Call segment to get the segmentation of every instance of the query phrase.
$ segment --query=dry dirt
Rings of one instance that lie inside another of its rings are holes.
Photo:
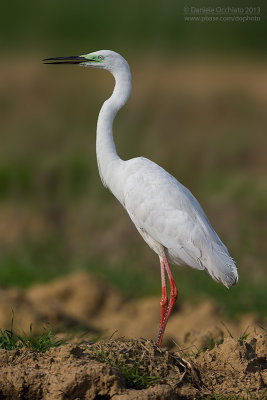
[[[263,399],[267,396],[266,353],[266,331],[264,327],[266,321],[258,319],[256,315],[246,315],[235,321],[227,321],[218,308],[211,302],[202,303],[197,305],[184,304],[173,313],[168,324],[164,343],[166,347],[161,350],[156,347],[151,340],[156,338],[159,319],[159,298],[152,298],[136,300],[127,300],[103,281],[81,272],[74,275],[46,284],[37,285],[25,291],[13,288],[0,290],[0,328],[5,329],[9,328],[13,309],[15,317],[14,329],[28,332],[31,322],[35,333],[41,333],[46,323],[50,324],[59,337],[71,331],[74,337],[67,344],[40,354],[24,349],[13,351],[0,350],[0,399],[111,399],[115,400],[138,399],[181,399],[214,398],[215,394],[222,396],[240,396],[231,398]],[[153,385],[149,389],[138,383],[133,385],[126,376],[130,370],[132,376],[137,373],[147,377],[154,377]],[[79,345],[77,337],[82,332],[88,332],[84,343]],[[101,339],[94,343],[91,339],[101,334]],[[244,332],[250,333],[247,337],[240,338]]]

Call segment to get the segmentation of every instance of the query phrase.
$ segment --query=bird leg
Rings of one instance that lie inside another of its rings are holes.
[[[168,303],[168,299],[166,287],[165,270],[164,260],[160,260],[161,274],[162,292],[162,297],[160,302],[161,308],[161,314],[160,327],[162,325],[167,308]]]
[[[177,299],[178,293],[172,273],[167,259],[165,256],[162,261],[167,272],[170,283],[171,289],[170,296],[170,300],[166,311],[160,326],[158,337],[156,344],[159,346],[162,344],[162,340],[165,329],[172,309]],[[165,275],[164,278],[165,280]]]

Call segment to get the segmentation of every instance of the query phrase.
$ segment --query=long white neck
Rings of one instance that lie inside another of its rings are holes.
[[[106,186],[113,192],[116,197],[116,183],[120,167],[123,162],[118,155],[116,149],[113,137],[113,122],[116,115],[126,102],[131,92],[131,75],[129,67],[126,61],[120,67],[114,71],[111,71],[115,79],[115,85],[114,90],[110,98],[104,102],[99,114],[97,125],[96,152],[99,172],[103,183]]]

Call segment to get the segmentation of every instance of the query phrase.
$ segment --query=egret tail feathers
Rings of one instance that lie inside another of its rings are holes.
[[[208,258],[208,262],[205,265],[206,269],[214,280],[223,283],[228,289],[228,287],[236,285],[238,281],[238,275],[237,268],[235,262],[229,254],[227,250],[213,242],[212,247],[212,251]]]

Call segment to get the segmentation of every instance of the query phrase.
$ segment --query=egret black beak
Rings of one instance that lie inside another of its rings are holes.
[[[80,64],[86,62],[91,61],[91,60],[82,56],[71,56],[67,57],[61,57],[49,58],[42,60],[45,64]]]

